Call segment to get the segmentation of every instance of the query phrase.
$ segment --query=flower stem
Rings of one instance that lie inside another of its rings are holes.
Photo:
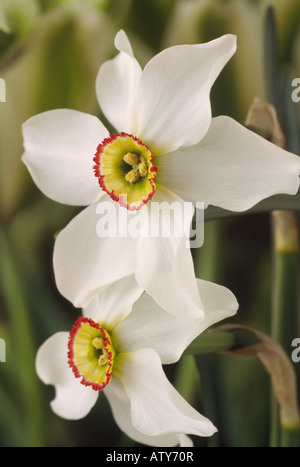
[[[183,398],[187,400],[192,405],[198,390],[197,386],[199,386],[199,377],[198,370],[196,365],[195,360],[193,355],[184,355],[179,363],[174,381],[174,385]]]
[[[273,241],[273,254],[274,274],[273,278],[274,284],[273,307],[272,334],[275,339],[280,343],[287,352],[289,352],[292,340],[295,336],[295,332],[297,328],[298,302],[298,272],[299,268],[298,257],[298,232],[296,216],[293,211],[273,211],[272,215]]]
[[[272,328],[271,332],[272,336],[283,348],[288,354],[290,351],[292,340],[296,337],[296,333],[298,322],[298,309],[299,297],[298,293],[299,279],[298,235],[296,216],[293,211],[275,211],[272,213],[273,243],[273,298],[272,321]],[[294,433],[295,427],[286,427],[279,423],[277,403],[274,396],[271,405],[271,437],[270,441],[272,446],[285,445],[289,442],[295,443]],[[298,444],[299,442],[299,432],[298,434]]]

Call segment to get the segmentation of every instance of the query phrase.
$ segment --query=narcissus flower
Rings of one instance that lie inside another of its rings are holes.
[[[182,220],[184,235],[144,236],[124,235],[103,237],[97,233],[98,208],[108,203],[115,205],[117,221],[121,230],[129,220],[120,220],[125,209],[131,221],[134,217],[143,224],[151,217],[157,203],[177,204],[183,211],[186,202],[193,206],[198,202],[210,204],[234,211],[247,210],[264,198],[280,193],[295,194],[299,187],[300,159],[268,142],[227,117],[211,118],[210,89],[222,69],[236,50],[236,38],[231,35],[226,35],[205,44],[176,46],[168,48],[152,58],[142,70],[132,52],[131,46],[124,32],[120,30],[115,41],[119,54],[101,66],[96,83],[96,91],[102,111],[114,129],[111,135],[98,118],[77,111],[60,109],[37,115],[26,122],[23,127],[25,152],[23,159],[38,187],[48,196],[56,201],[73,205],[89,205],[57,236],[54,252],[54,267],[57,286],[61,293],[77,307],[85,307],[101,288],[123,277],[134,274],[137,281],[163,308],[177,316],[198,317],[201,306],[197,290],[191,254],[185,243],[193,215],[193,208]],[[155,221],[171,224],[171,231],[178,229],[177,221],[161,215]],[[139,216],[141,212],[146,213],[142,220]]]
[[[160,308],[147,293],[143,293],[136,283],[134,276],[129,276],[108,287],[100,296],[96,296],[75,323],[71,332],[59,332],[48,339],[39,349],[36,361],[37,373],[44,383],[55,385],[56,395],[50,406],[56,414],[67,419],[79,419],[87,415],[103,391],[109,402],[114,417],[121,430],[139,443],[160,446],[191,445],[191,440],[185,435],[211,436],[216,430],[212,423],[199,413],[183,399],[168,380],[161,365],[177,362],[191,341],[208,327],[221,320],[235,314],[238,306],[235,298],[229,290],[215,284],[198,280],[197,285],[203,300],[205,311],[205,319],[195,320],[187,320],[174,317]]]

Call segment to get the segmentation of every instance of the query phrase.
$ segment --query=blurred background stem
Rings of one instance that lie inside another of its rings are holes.
[[[298,232],[296,214],[292,211],[275,211],[272,213],[273,243],[273,293],[272,324],[271,335],[283,348],[288,353],[290,352],[291,344],[297,332],[298,322],[298,308],[299,298],[298,294],[299,282]],[[299,426],[287,428],[281,425],[278,415],[278,404],[273,397],[271,415],[271,435],[270,440],[271,446],[279,446],[283,444],[286,446],[299,446]]]
[[[35,371],[34,363],[35,361],[35,345],[31,323],[30,314],[26,301],[22,283],[20,278],[18,265],[14,254],[13,247],[4,228],[0,229],[0,282],[1,290],[6,307],[8,311],[11,331],[10,340],[11,338],[10,347],[11,352],[7,356],[7,362],[13,361],[14,366],[13,379],[12,383],[15,391],[16,391],[19,404],[21,426],[23,433],[27,439],[26,446],[37,447],[44,446],[43,413],[39,388],[39,383]]]

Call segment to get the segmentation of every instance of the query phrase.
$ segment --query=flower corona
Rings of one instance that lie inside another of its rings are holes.
[[[113,371],[113,363],[115,352],[109,335],[105,329],[91,319],[79,317],[75,323],[70,333],[68,347],[68,362],[76,378],[82,378],[81,383],[86,386],[90,386],[95,390],[102,390],[108,384],[111,379]]]
[[[116,134],[104,139],[102,143],[98,146],[94,159],[94,171],[95,175],[98,179],[100,187],[108,193],[113,200],[117,201],[123,206],[130,210],[138,210],[148,202],[152,197],[155,191],[155,184],[154,180],[157,175],[157,169],[153,163],[153,155],[149,148],[145,145],[137,138],[126,133],[122,132],[121,134]]]

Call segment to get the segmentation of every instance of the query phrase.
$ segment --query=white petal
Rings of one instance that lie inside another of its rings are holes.
[[[136,129],[137,115],[137,99],[139,82],[142,71],[140,66],[133,56],[131,46],[123,30],[117,34],[115,42],[116,46],[121,52],[113,59],[104,63],[100,69],[96,81],[96,91],[100,106],[105,115],[112,125],[120,132],[135,133]]]
[[[36,361],[36,371],[41,380],[46,384],[50,384],[55,386],[56,393],[55,397],[51,403],[52,410],[61,417],[74,420],[82,418],[86,416],[94,405],[98,397],[98,393],[92,389],[81,384],[79,379],[75,378],[73,373],[67,362],[68,344],[69,333],[65,332],[61,332],[55,334],[46,341],[38,350]]]
[[[198,288],[203,304],[205,313],[204,322],[200,323],[201,327],[198,331],[198,335],[210,326],[217,323],[222,320],[230,317],[236,314],[239,306],[237,301],[233,293],[228,288],[205,280],[197,279]]]
[[[117,337],[119,348],[121,352],[130,352],[145,348],[152,348],[159,354],[163,364],[176,362],[181,356],[186,347],[199,335],[210,326],[224,319],[234,315],[238,308],[238,304],[234,296],[230,290],[222,286],[210,282],[197,279],[197,283],[205,314],[203,319],[193,320],[182,319],[171,315],[158,306],[148,294],[144,293],[138,301],[134,304],[132,313],[122,322],[115,328],[114,332]]]
[[[119,363],[116,375],[122,382],[124,386],[131,403],[131,416],[132,422],[135,428],[148,436],[156,436],[164,434],[173,433],[193,434],[200,436],[211,436],[216,430],[212,423],[200,414],[183,399],[167,379],[162,368],[160,358],[154,350],[150,349],[145,349],[134,353],[126,354],[120,354],[121,361]]]
[[[94,116],[73,110],[58,109],[46,112],[33,117],[23,124],[23,131],[25,152],[23,156],[23,161],[27,167],[35,183],[44,194],[54,200],[66,204],[84,206],[96,201],[103,195],[93,171],[93,160],[97,147],[109,134],[102,123]]]
[[[209,127],[211,119],[211,109],[209,96],[211,87],[222,69],[234,53],[236,49],[236,40],[234,35],[226,35],[205,44],[195,45],[184,45],[176,46],[166,49],[149,61],[144,70],[140,82],[138,136],[156,154],[174,150],[180,146],[193,145],[202,139]]]
[[[133,51],[129,40],[124,30],[119,30],[115,38],[115,46],[118,50],[127,54],[128,55],[133,57]]]
[[[193,215],[193,205],[185,206],[182,200],[165,188],[160,186],[156,191],[149,209],[150,224],[152,229],[148,237],[141,237],[138,242],[136,280],[154,299],[158,304],[168,312],[178,317],[193,318],[201,318],[203,314],[203,307],[198,293],[193,263],[189,243],[189,228]]]
[[[130,405],[130,400],[128,397],[120,380],[113,378],[109,385],[104,389],[104,393],[109,401],[112,411],[115,420],[121,430],[137,442],[147,445],[156,446],[173,446],[178,445],[182,447],[192,446],[193,444],[189,438],[182,434],[173,433],[156,436],[148,436],[143,434],[134,427],[131,420]]]
[[[111,330],[119,323],[123,321],[132,310],[133,305],[142,294],[143,290],[137,283],[133,275],[130,275],[102,288],[99,293],[83,311],[83,315],[92,319],[97,322],[100,322],[103,327],[108,326]]]
[[[99,206],[104,208],[102,215],[107,208],[109,219],[118,223],[118,215],[119,209],[127,210],[119,207],[118,203],[110,201],[104,201],[86,208],[70,222],[66,228],[57,236],[54,249],[54,270],[57,286],[61,294],[73,303],[77,307],[85,308],[101,288],[123,277],[134,273],[135,267],[136,246],[135,239],[128,236],[119,238],[112,235],[113,228],[108,224],[107,236],[101,238],[97,223],[102,222],[103,216],[99,216]],[[116,234],[119,228],[116,224]]]
[[[233,211],[242,211],[250,208],[263,199],[276,194],[295,194],[299,189],[300,157],[285,151],[245,128],[230,118],[222,116],[213,119],[210,129],[204,139],[197,146],[185,148],[159,158],[159,182],[163,184],[183,198],[194,202],[199,201]]]

